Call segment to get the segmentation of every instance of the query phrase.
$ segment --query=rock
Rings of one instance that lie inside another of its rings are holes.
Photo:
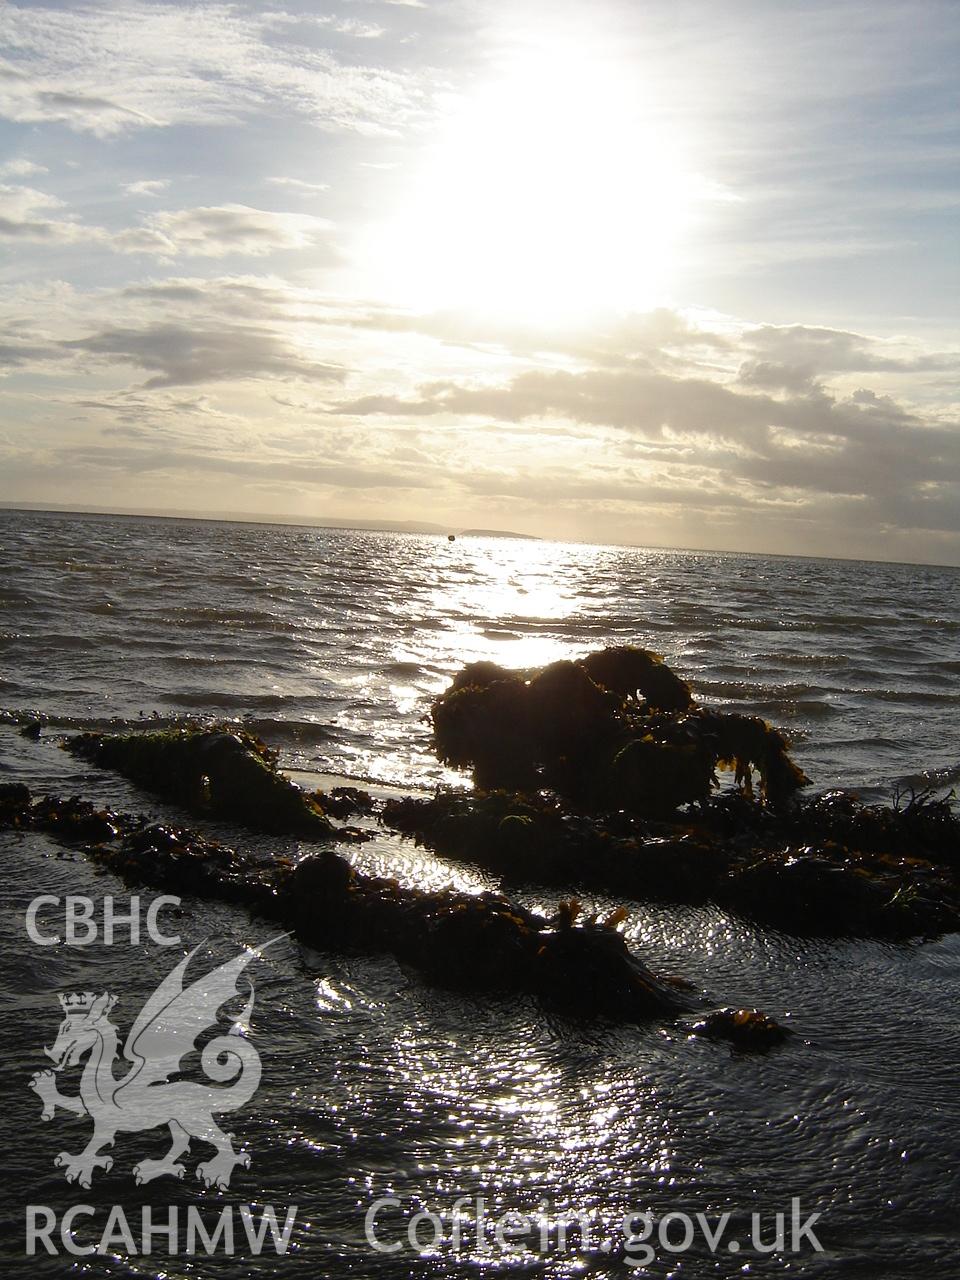
[[[765,1050],[781,1044],[791,1035],[790,1029],[755,1008],[722,1008],[712,1012],[692,1025],[691,1034],[709,1039],[727,1041],[739,1050]]]

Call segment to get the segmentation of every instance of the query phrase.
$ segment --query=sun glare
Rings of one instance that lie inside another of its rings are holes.
[[[397,210],[376,228],[362,252],[379,293],[413,305],[464,307],[495,314],[548,319],[614,307],[642,308],[662,301],[698,189],[697,179],[685,169],[678,139],[653,123],[643,84],[611,55],[592,54],[573,44],[524,50],[495,78],[469,96],[452,100],[442,136],[424,151]]]

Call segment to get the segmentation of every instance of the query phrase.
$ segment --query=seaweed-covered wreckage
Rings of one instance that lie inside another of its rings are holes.
[[[808,779],[790,757],[785,736],[758,718],[697,707],[687,685],[654,653],[623,645],[526,673],[478,662],[464,668],[431,707],[435,750],[444,763],[473,772],[475,791],[440,790],[431,798],[388,801],[383,821],[446,856],[468,859],[514,879],[588,888],[635,898],[697,904],[709,901],[798,934],[905,936],[936,934],[960,927],[960,822],[947,801],[914,795],[907,804],[867,806],[843,792],[801,799]],[[734,788],[716,795],[718,770],[733,772]]]
[[[335,830],[316,795],[311,797],[277,771],[277,755],[259,738],[243,730],[230,731],[190,723],[165,730],[114,735],[80,734],[65,743],[71,753],[107,769],[114,769],[139,785],[194,812],[248,826],[263,832],[318,838],[331,837]]]
[[[809,781],[789,756],[784,736],[758,718],[696,708],[688,685],[656,655],[630,645],[598,651],[577,662],[559,661],[533,672],[512,671],[484,661],[466,666],[432,706],[434,745],[442,763],[471,770],[478,788],[528,791],[546,787],[589,810],[622,808],[651,817],[669,817],[680,805],[707,800],[719,769],[732,769],[746,792],[752,792],[752,770],[758,772],[760,795],[778,806],[788,802]]]
[[[323,841],[324,845],[299,860],[246,853],[192,830],[97,807],[79,798],[34,797],[23,784],[0,785],[0,826],[42,831],[69,845],[79,845],[88,855],[128,881],[236,902],[289,927],[306,945],[391,953],[436,984],[461,990],[526,992],[570,1014],[603,1015],[620,1022],[641,1022],[656,1016],[674,1018],[703,1006],[682,980],[655,976],[630,950],[616,926],[626,914],[579,920],[579,903],[563,901],[551,918],[532,912],[498,893],[469,894],[446,890],[428,892],[400,885],[396,880],[362,874],[330,846],[334,839],[357,839],[356,829],[333,826],[326,814],[336,809],[340,817],[370,810],[369,796],[350,787],[309,794],[278,773],[273,753],[249,733],[188,725],[165,732],[75,736],[64,745],[76,755],[117,771],[197,814],[260,830]],[[755,1010],[713,1010],[687,1028],[693,1034],[725,1039],[743,1049],[765,1048],[780,1042],[788,1032],[774,1020]]]

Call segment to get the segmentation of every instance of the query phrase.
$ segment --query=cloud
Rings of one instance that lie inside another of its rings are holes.
[[[766,391],[784,391],[798,393],[808,392],[812,389],[817,376],[817,369],[811,364],[787,364],[764,360],[747,360],[740,366],[739,381],[745,386]]]
[[[390,413],[415,415],[454,414],[489,415],[503,422],[530,417],[563,417],[586,425],[619,427],[651,436],[661,436],[665,430],[710,434],[729,432],[741,434],[750,426],[765,425],[771,414],[784,415],[784,407],[767,398],[739,393],[707,378],[681,378],[644,369],[620,370],[598,369],[581,372],[534,370],[520,374],[507,385],[468,386],[445,382],[424,385],[421,398],[411,400],[388,396],[369,396],[337,404],[334,411],[361,415]]]
[[[316,194],[329,190],[329,184],[314,183],[291,177],[275,176],[265,179],[268,183],[290,189],[302,194]]]
[[[951,556],[960,520],[960,429],[949,413],[949,353],[845,331],[755,325],[663,313],[626,318],[595,332],[534,350],[487,346],[457,317],[420,316],[322,294],[272,273],[215,276],[171,275],[89,293],[24,294],[19,310],[34,321],[20,329],[10,304],[8,332],[0,340],[6,402],[34,366],[50,379],[25,409],[60,425],[49,456],[61,459],[66,405],[75,413],[70,429],[86,434],[87,457],[109,446],[109,466],[172,468],[185,484],[195,452],[197,487],[221,472],[224,495],[231,483],[294,488],[303,495],[332,486],[375,494],[430,489],[432,506],[477,522],[484,509],[519,527],[591,537],[632,537],[710,545],[720,536],[780,548],[871,552],[867,530],[884,539],[884,551],[922,559],[922,537]],[[918,406],[887,392],[890,375],[915,385],[911,371],[928,365],[946,373],[946,395]],[[572,355],[586,335],[600,364]],[[446,374],[417,384],[410,373],[424,367]],[[781,372],[791,366],[801,371],[791,383]]]
[[[379,25],[364,22],[353,19],[342,19],[329,15],[316,15],[313,19],[318,25],[330,27],[336,33],[353,37],[359,39],[376,39],[386,35],[386,28]]]
[[[161,255],[165,257],[185,256],[220,257],[235,254],[258,256],[318,244],[333,227],[328,221],[305,214],[266,211],[237,204],[155,213],[146,218],[139,226],[122,231],[112,238],[113,246],[123,252]]]
[[[101,136],[172,125],[237,123],[257,113],[293,114],[323,129],[385,135],[422,111],[423,89],[415,76],[340,61],[314,41],[322,29],[297,24],[283,38],[272,15],[219,3],[187,4],[125,2],[61,7],[7,4],[0,11],[0,41],[9,55],[0,65],[0,115],[20,123],[54,123]],[[313,29],[311,40],[297,35]]]
[[[106,471],[120,475],[175,475],[180,479],[198,479],[202,484],[218,480],[246,480],[264,487],[278,486],[286,492],[293,485],[354,490],[408,490],[429,489],[436,486],[436,477],[422,470],[325,457],[299,457],[281,454],[258,458],[170,441],[160,447],[136,441],[150,439],[149,435],[133,431],[126,433],[130,443],[67,446],[61,452],[60,465],[75,470],[92,471],[99,477]],[[33,450],[0,450],[0,454],[7,453],[6,463],[21,473],[43,474],[44,466]]]
[[[24,158],[15,158],[0,164],[0,177],[27,177],[44,173],[48,171],[44,166]]]
[[[170,179],[148,179],[125,184],[124,189],[127,194],[138,196],[156,196],[169,187]]]
[[[101,428],[102,435],[126,435],[155,440],[161,435],[168,438],[189,437],[193,432],[193,420],[197,418],[214,419],[221,423],[237,422],[234,417],[216,408],[207,394],[186,395],[177,391],[167,395],[155,390],[147,392],[141,389],[102,393],[98,396],[65,396],[62,401],[73,410],[88,410],[99,417],[106,413],[118,424]]]
[[[89,230],[65,216],[55,217],[50,215],[63,208],[62,202],[54,197],[32,188],[18,185],[0,185],[0,237],[9,239],[53,243],[76,243],[89,237]]]
[[[299,297],[298,291],[276,275],[230,275],[210,278],[197,276],[170,277],[148,280],[127,285],[120,292],[121,298],[147,301],[151,303],[185,304],[189,307],[199,306],[209,313],[229,312],[234,318],[241,311],[245,316],[262,317],[267,314],[274,315],[287,303]]]
[[[60,354],[55,344],[18,334],[0,333],[0,370],[7,371],[24,368],[35,367],[50,360],[59,358]]]
[[[101,135],[108,135],[133,126],[158,125],[159,121],[143,112],[97,93],[72,90],[36,75],[36,63],[32,60],[22,67],[6,62],[0,63],[0,116],[22,124],[63,123]],[[23,12],[7,5],[0,13],[0,40],[8,39],[12,45],[18,40],[13,27]]]
[[[960,368],[960,352],[906,352],[904,340],[880,340],[850,331],[804,325],[775,326],[764,325],[746,329],[741,336],[742,345],[756,352],[760,358],[756,363],[768,369],[808,370],[811,377],[848,372],[879,372],[912,373]]]
[[[329,236],[333,223],[307,214],[268,211],[237,204],[191,208],[159,212],[146,217],[137,225],[113,232],[103,227],[77,222],[59,199],[33,188],[0,184],[0,238],[63,244],[98,244],[114,252],[175,258],[179,256],[217,258],[230,255],[263,256],[277,252],[314,246],[322,249],[326,263],[338,260],[338,253]]]
[[[321,329],[311,329],[301,314],[307,297],[316,304],[314,294],[294,289],[277,276],[238,275],[209,278],[177,275],[106,290],[90,305],[80,298],[73,307],[69,334],[60,336],[56,347],[62,358],[80,362],[81,370],[138,368],[150,376],[144,383],[122,394],[143,403],[143,394],[178,386],[218,385],[219,394],[228,396],[234,384],[243,386],[242,403],[249,404],[252,382],[276,389],[279,383],[298,382],[322,387],[341,382],[347,373],[340,349],[327,340],[320,344]],[[54,303],[61,315],[64,307]]]
[[[683,377],[642,368],[630,370],[602,368],[579,371],[530,370],[501,385],[467,385],[449,381],[424,384],[415,398],[377,393],[335,403],[330,412],[418,419],[442,415],[453,422],[467,414],[510,424],[529,419],[566,420],[585,427],[613,431],[622,440],[654,444],[657,452],[645,454],[647,482],[658,468],[703,495],[704,480],[714,487],[714,501],[728,502],[745,492],[806,505],[827,498],[866,500],[877,522],[895,521],[897,511],[908,512],[915,528],[943,529],[960,524],[949,508],[960,486],[960,422],[922,415],[867,388],[845,397],[801,381],[793,391],[779,383],[777,396],[703,377]],[[565,485],[556,479],[550,488],[562,493]]]
[[[345,374],[338,366],[318,361],[297,349],[276,331],[263,327],[224,323],[214,325],[176,323],[172,322],[146,324],[142,327],[108,328],[80,339],[67,340],[61,344],[65,351],[87,354],[108,363],[131,364],[153,374],[143,386],[148,389],[238,380],[270,378],[282,380],[339,381]]]

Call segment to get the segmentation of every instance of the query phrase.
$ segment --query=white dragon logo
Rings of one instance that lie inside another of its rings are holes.
[[[167,1174],[182,1180],[186,1171],[180,1160],[194,1138],[215,1146],[214,1158],[197,1166],[196,1175],[208,1188],[227,1189],[235,1166],[250,1167],[249,1155],[234,1151],[232,1140],[214,1121],[213,1113],[233,1110],[246,1104],[258,1088],[262,1068],[257,1050],[244,1035],[253,1007],[252,981],[245,1010],[226,1033],[211,1038],[202,1049],[199,1063],[209,1080],[233,1084],[210,1085],[171,1077],[180,1074],[182,1059],[197,1048],[197,1040],[206,1029],[216,1026],[220,1006],[240,993],[236,981],[243,970],[270,942],[230,960],[184,989],[184,972],[199,947],[193,949],[166,977],[143,1005],[126,1039],[122,1055],[132,1066],[120,1080],[114,1076],[119,1030],[107,1018],[117,998],[109,993],[59,995],[64,1015],[54,1046],[44,1050],[56,1067],[35,1073],[29,1083],[43,1103],[42,1120],[52,1120],[57,1106],[76,1115],[91,1115],[95,1131],[85,1149],[76,1156],[63,1151],[53,1161],[69,1181],[89,1189],[95,1169],[111,1170],[113,1159],[100,1151],[113,1145],[117,1132],[138,1132],[168,1124],[173,1143],[163,1158],[142,1160],[132,1171],[138,1185]],[[64,1096],[57,1087],[56,1073],[77,1063],[87,1054],[77,1097]]]

